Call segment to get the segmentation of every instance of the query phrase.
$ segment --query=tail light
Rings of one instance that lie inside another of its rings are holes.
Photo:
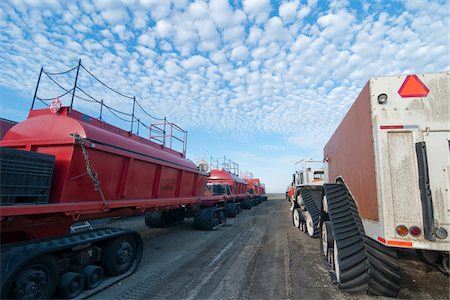
[[[421,235],[421,233],[422,233],[420,228],[416,226],[412,226],[409,228],[409,232],[413,237],[417,237]]]
[[[402,225],[398,225],[396,228],[396,232],[401,236],[406,236],[408,234],[408,230],[406,226]]]

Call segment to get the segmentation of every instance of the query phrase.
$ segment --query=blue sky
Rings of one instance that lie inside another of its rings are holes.
[[[303,158],[321,158],[324,145],[367,80],[374,76],[449,70],[449,1],[270,1],[266,0],[244,1],[126,0],[61,1],[43,0],[8,0],[0,2],[0,75],[1,117],[19,121],[26,118],[41,65],[50,72],[64,70],[76,65],[80,57],[84,66],[104,81],[125,94],[133,96],[154,116],[167,118],[188,130],[188,158],[195,161],[213,156],[226,156],[239,164],[241,171],[249,171],[266,183],[268,192],[283,192],[289,183],[297,161]],[[123,112],[132,112],[129,99],[118,97],[83,75],[79,82],[90,94]],[[43,98],[57,96],[62,92],[45,77],[39,96]],[[74,107],[97,117],[99,108],[77,99]],[[67,88],[71,89],[74,73],[57,78]],[[108,121],[128,129],[126,124],[105,116]],[[63,103],[67,105],[70,99],[63,96]]]

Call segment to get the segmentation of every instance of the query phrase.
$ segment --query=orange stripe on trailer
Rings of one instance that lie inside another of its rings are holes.
[[[387,245],[396,246],[408,247],[412,247],[413,245],[413,243],[411,242],[400,241],[392,240],[387,240]]]
[[[397,246],[408,247],[412,247],[413,245],[413,243],[411,242],[400,241],[394,240],[387,240],[383,238],[378,236],[377,240],[384,244],[391,246]]]

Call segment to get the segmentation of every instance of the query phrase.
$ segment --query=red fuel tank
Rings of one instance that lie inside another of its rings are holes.
[[[204,195],[207,177],[199,172],[194,163],[184,158],[183,154],[121,129],[63,106],[55,115],[48,109],[34,110],[30,112],[27,120],[16,125],[7,132],[0,145],[4,146],[54,155],[56,159],[52,184],[51,203],[60,203],[101,200],[100,193],[94,190],[92,181],[86,171],[86,160],[82,153],[82,149],[72,135],[77,134],[82,137],[92,166],[98,174],[102,189],[107,200],[151,199],[173,197],[191,197]]]
[[[227,184],[231,187],[233,194],[237,195],[240,194],[246,194],[247,192],[247,185],[243,179],[236,175],[229,172],[225,170],[219,169],[215,169],[217,170],[211,170],[210,175],[208,179],[208,183],[218,183]]]

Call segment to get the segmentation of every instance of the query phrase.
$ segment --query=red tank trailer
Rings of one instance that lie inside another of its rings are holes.
[[[172,130],[183,130],[164,120],[162,144],[143,137],[124,130],[72,109],[72,103],[70,107],[62,107],[56,98],[48,109],[31,110],[27,119],[11,128],[0,143],[0,163],[1,173],[0,200],[1,273],[0,278],[2,299],[9,298],[47,299],[55,295],[61,298],[86,297],[133,273],[139,264],[142,254],[143,242],[139,233],[130,230],[111,228],[69,233],[72,225],[76,222],[106,218],[146,214],[145,221],[149,227],[165,226],[182,221],[186,217],[194,217],[194,226],[198,229],[212,230],[226,224],[225,203],[232,199],[240,199],[245,193],[241,186],[237,195],[215,195],[206,188],[208,174],[199,170],[195,164],[185,158],[185,139],[180,140],[183,144],[183,151],[172,150]],[[72,102],[78,88],[75,81],[72,97]],[[37,97],[39,80],[34,99],[43,100]],[[82,66],[80,61],[77,69],[77,76]],[[102,108],[105,103],[98,101]],[[135,99],[133,101],[133,121]]]
[[[245,182],[247,183],[249,193],[254,195],[259,198],[260,198],[261,201],[263,201],[267,200],[267,196],[265,194],[265,186],[260,181],[260,179],[256,178],[245,178]]]
[[[247,185],[243,179],[227,170],[221,169],[215,169],[210,171],[210,175],[208,178],[208,186],[209,190],[213,191],[213,195],[224,195],[227,199],[227,216],[231,217],[235,217],[242,209],[242,208],[249,209],[254,205],[251,195],[247,193]]]

